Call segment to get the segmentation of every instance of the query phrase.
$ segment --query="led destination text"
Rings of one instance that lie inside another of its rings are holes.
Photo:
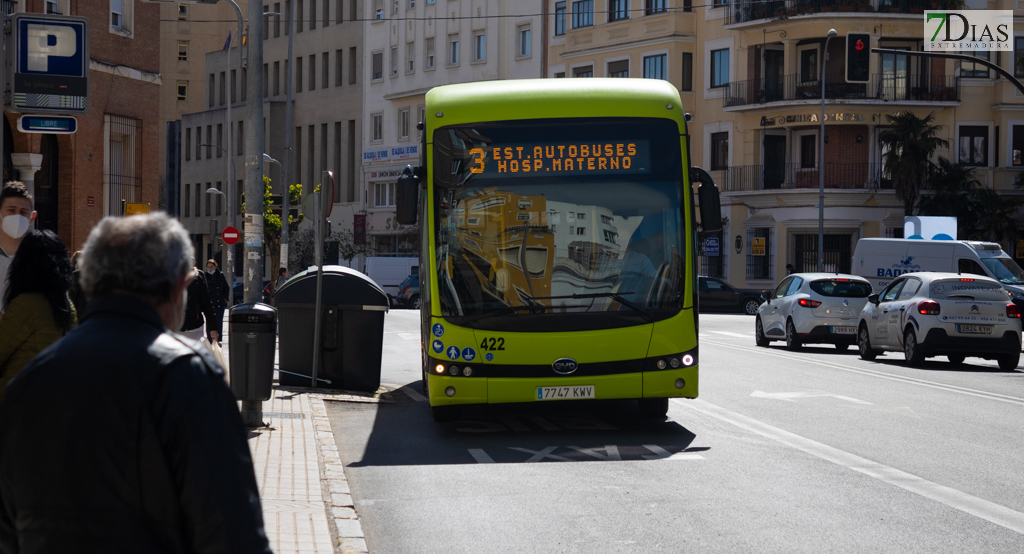
[[[590,144],[558,144],[524,145],[470,149],[471,161],[469,169],[474,173],[487,173],[508,174],[554,172],[563,174],[629,172],[649,172],[649,152],[645,141]]]

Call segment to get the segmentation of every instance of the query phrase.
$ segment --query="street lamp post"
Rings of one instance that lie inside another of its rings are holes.
[[[292,146],[292,74],[293,56],[294,20],[295,2],[286,2],[289,7],[288,20],[288,50],[286,64],[286,110],[285,133],[285,159],[281,168],[283,180],[285,185],[285,195],[284,214],[289,213]],[[281,262],[286,268],[288,264],[289,230],[287,215],[282,229],[281,240]]]
[[[824,272],[824,267],[823,259],[824,251],[823,245],[824,233],[824,191],[825,127],[825,66],[827,58],[828,46],[830,39],[837,36],[837,31],[833,28],[828,31],[824,49],[822,54],[821,73],[821,102],[820,139],[819,174],[819,201],[818,203],[819,213],[817,267],[817,272]]]
[[[281,243],[280,253],[281,259],[280,263],[282,267],[288,268],[288,251],[286,242],[287,238],[287,232],[290,220],[290,189],[287,183],[287,179],[284,179],[285,183],[285,188],[283,196]],[[277,164],[283,178],[284,170],[281,162],[275,159],[268,154],[264,152],[263,157],[264,162]]]
[[[230,163],[230,170],[228,188],[231,194],[226,197],[226,204],[232,227],[237,227],[236,215],[237,209],[233,204],[237,195],[235,191],[236,175],[234,161],[232,155],[233,148],[232,117],[232,94],[235,88],[231,64],[231,52],[229,43],[228,48],[227,79],[230,92],[227,96],[226,116],[227,148],[225,153]],[[237,29],[235,38],[239,43],[239,71],[243,67],[241,38],[243,26],[243,19],[241,11],[235,0],[228,0],[236,12],[237,22]],[[226,249],[228,273],[233,284],[235,276],[234,247],[230,246]]]

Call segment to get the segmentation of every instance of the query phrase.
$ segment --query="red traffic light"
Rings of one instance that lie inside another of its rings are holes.
[[[857,51],[862,50],[865,48],[865,44],[862,40],[858,40],[856,43],[855,48]]]

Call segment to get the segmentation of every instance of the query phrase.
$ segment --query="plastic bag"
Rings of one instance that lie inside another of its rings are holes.
[[[220,365],[225,376],[225,379],[229,381],[228,373],[228,369],[221,345],[217,342],[209,342],[207,338],[203,337],[200,342],[204,346],[212,353]]]

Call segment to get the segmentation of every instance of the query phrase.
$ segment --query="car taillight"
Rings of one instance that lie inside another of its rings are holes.
[[[400,294],[404,294],[408,291],[410,287],[408,285],[401,290]]]
[[[1006,306],[1006,316],[1009,318],[1020,318],[1021,316],[1020,309],[1016,304],[1012,303],[1008,303]]]
[[[919,313],[923,315],[940,315],[940,305],[936,302],[931,300],[927,300],[920,303],[918,307]]]
[[[820,301],[812,300],[804,298],[798,300],[800,306],[804,307],[815,308],[821,305],[823,303]]]

